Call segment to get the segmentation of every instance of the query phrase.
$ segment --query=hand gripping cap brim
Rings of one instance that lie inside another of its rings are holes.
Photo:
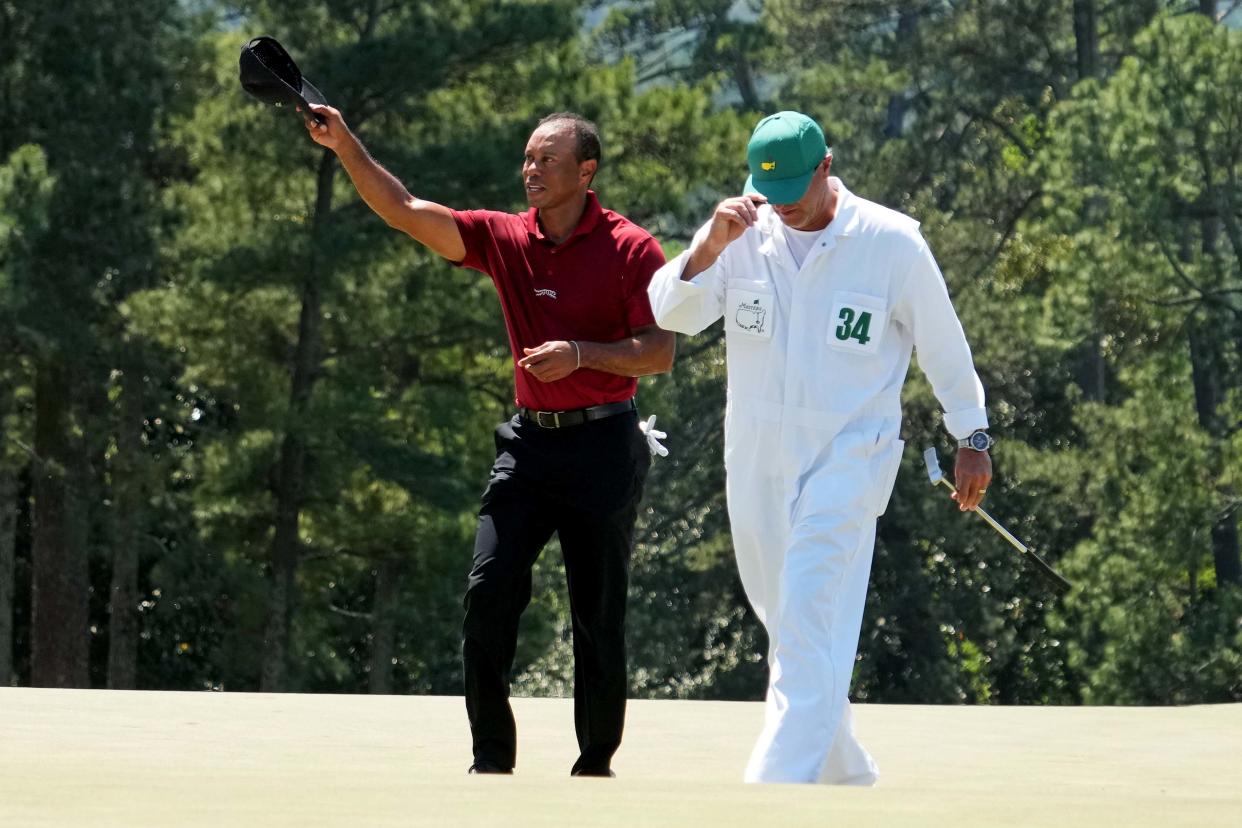
[[[321,92],[302,76],[296,64],[283,47],[274,38],[263,36],[252,40],[242,48],[239,63],[241,85],[246,92],[264,103],[293,106],[302,105],[305,112],[307,104],[325,105],[327,101]]]

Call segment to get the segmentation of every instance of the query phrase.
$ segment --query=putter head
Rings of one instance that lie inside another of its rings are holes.
[[[929,447],[923,453],[923,455],[930,481],[933,486],[941,482],[944,476],[939,464],[937,453],[935,447]]]

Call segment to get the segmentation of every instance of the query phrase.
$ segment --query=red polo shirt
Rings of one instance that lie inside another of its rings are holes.
[[[652,275],[665,262],[660,246],[651,235],[616,212],[602,209],[594,192],[588,191],[586,208],[573,234],[560,245],[555,245],[542,233],[534,207],[520,215],[486,210],[452,211],[467,251],[461,265],[490,275],[498,292],[515,360],[516,401],[519,406],[548,411],[569,410],[630,399],[636,392],[637,379],[581,368],[563,379],[544,384],[516,365],[524,350],[555,340],[614,342],[632,335],[636,328],[655,324],[646,291]]]

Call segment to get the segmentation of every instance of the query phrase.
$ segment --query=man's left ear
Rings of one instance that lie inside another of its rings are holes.
[[[598,167],[598,161],[594,159],[590,159],[580,164],[580,175],[585,175],[587,179],[588,183],[593,180]]]

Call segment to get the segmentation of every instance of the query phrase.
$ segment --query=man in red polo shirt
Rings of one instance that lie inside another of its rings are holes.
[[[314,141],[335,151],[363,199],[381,218],[450,261],[490,275],[499,295],[514,356],[517,414],[496,430],[497,457],[482,502],[465,603],[463,647],[466,705],[473,735],[473,773],[511,773],[516,759],[516,729],[508,697],[520,615],[530,601],[532,565],[554,532],[560,538],[569,590],[575,659],[575,723],[580,751],[572,775],[611,776],[610,761],[621,741],[627,689],[624,620],[634,523],[650,459],[633,401],[638,376],[667,371],[673,362],[674,335],[655,326],[646,286],[665,259],[656,240],[613,210],[604,210],[589,187],[600,160],[600,140],[594,124],[571,112],[544,117],[528,140],[522,172],[530,210],[520,215],[486,210],[458,211],[414,197],[370,156],[333,107],[313,106],[326,122],[307,125]]]

